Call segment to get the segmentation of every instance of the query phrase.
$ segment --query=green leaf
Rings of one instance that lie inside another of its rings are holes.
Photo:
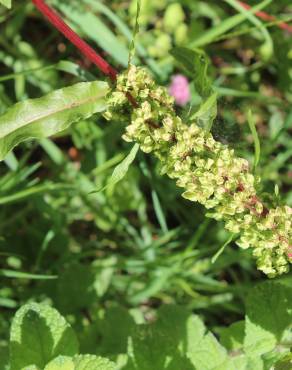
[[[38,280],[48,280],[55,279],[58,277],[55,275],[44,275],[34,274],[23,272],[6,269],[0,269],[0,276],[6,277],[9,278],[23,279]]]
[[[208,58],[204,51],[197,49],[192,50],[184,47],[176,47],[171,50],[170,53],[176,60],[177,62],[181,64],[184,69],[191,75],[194,80],[195,87],[199,94],[203,97],[208,97],[212,92],[212,83],[208,75],[208,71],[209,63]]]
[[[220,342],[229,350],[238,350],[236,349],[242,348],[244,339],[245,321],[241,320],[243,321],[239,321],[232,324],[228,327],[227,328],[223,328],[221,332],[220,333]]]
[[[72,26],[80,31],[87,37],[95,42],[100,48],[108,53],[120,64],[126,67],[128,60],[128,49],[121,41],[101,19],[92,12],[85,8],[83,12],[72,4],[65,2],[55,1],[54,3],[57,8],[63,13],[70,22]]]
[[[261,30],[263,36],[265,40],[265,41],[261,48],[262,54],[264,60],[268,60],[273,54],[273,41],[270,35],[263,24],[262,23],[255,15],[248,10],[245,9],[238,1],[234,0],[223,0],[226,2],[234,8],[239,12],[246,16],[247,21],[248,20]]]
[[[256,169],[260,159],[260,154],[261,150],[260,145],[260,141],[257,132],[251,109],[248,112],[248,121],[249,127],[251,131],[253,137],[255,154],[254,157],[254,169]]]
[[[126,353],[127,349],[128,339],[134,330],[135,324],[134,320],[127,310],[121,307],[112,307],[106,310],[105,316],[98,326],[100,327],[100,335],[102,338],[100,346],[101,353],[104,353],[112,355],[116,355],[122,353]]]
[[[1,4],[10,9],[11,9],[12,5],[12,1],[10,0],[0,0],[0,4]]]
[[[57,282],[57,289],[56,300],[58,304],[56,307],[66,314],[74,312],[78,310],[84,309],[89,306],[98,298],[96,293],[94,289],[95,274],[91,266],[86,266],[78,263],[74,263],[65,268],[62,268],[62,271]]]
[[[126,175],[128,171],[130,166],[134,160],[136,156],[139,149],[139,144],[136,143],[132,148],[130,152],[127,156],[128,157],[124,158],[122,162],[116,166],[107,184],[102,188],[96,191],[91,192],[94,193],[99,192],[105,190],[108,186],[113,186],[123,179],[125,175]]]
[[[258,11],[266,7],[273,0],[265,0],[250,9],[246,11],[247,13],[243,13],[234,15],[235,16],[228,17],[224,20],[220,22],[216,26],[211,28],[207,31],[202,33],[198,38],[191,42],[191,47],[194,48],[201,47],[210,43],[214,42],[219,37],[228,31],[241,23],[246,20],[246,14],[253,14]]]
[[[201,105],[198,110],[190,119],[195,120],[198,125],[202,127],[209,133],[211,129],[214,121],[217,115],[217,93],[215,92],[206,99]]]
[[[106,106],[105,101],[105,97],[109,90],[108,84],[100,81],[82,82],[72,86],[57,90],[41,98],[27,100],[16,104],[0,117],[0,160],[3,160],[7,153],[18,144],[25,140],[32,138],[44,138],[55,134],[69,127],[72,123],[89,117],[95,113],[103,111]]]
[[[164,305],[158,312],[158,319],[154,324],[140,325],[135,329],[129,344],[128,352],[130,363],[134,369],[144,370],[153,369],[181,369],[212,370],[223,364],[227,359],[227,354],[225,349],[221,346],[213,335],[206,331],[205,327],[199,317],[191,314],[182,307],[171,305]],[[164,366],[168,363],[172,365],[168,367]]]
[[[291,328],[292,318],[292,309],[291,305],[292,299],[292,289],[284,285],[274,282],[265,282],[252,289],[248,296],[246,304],[246,326],[245,331],[246,335],[244,341],[244,347],[247,354],[254,355],[260,355],[273,349],[277,343],[281,341],[283,334],[287,328]]]
[[[137,6],[136,15],[135,24],[133,32],[132,39],[130,44],[129,51],[128,66],[130,65],[134,56],[135,52],[136,37],[139,31],[139,18],[141,7],[141,0],[137,0]]]
[[[24,367],[34,365],[43,369],[48,362],[59,355],[72,356],[78,353],[78,344],[77,339],[71,327],[59,313],[54,309],[44,304],[28,303],[18,310],[13,320],[10,337],[10,354],[11,370],[18,370]]]
[[[44,370],[115,370],[116,368],[115,364],[107,359],[106,358],[98,357],[94,355],[77,355],[72,358],[68,357],[60,356],[55,359],[46,366]]]

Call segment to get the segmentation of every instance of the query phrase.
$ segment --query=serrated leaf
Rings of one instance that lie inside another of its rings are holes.
[[[75,312],[75,311],[84,309],[89,306],[97,299],[97,295],[94,288],[95,277],[95,273],[91,266],[86,266],[78,263],[74,263],[65,268],[59,276],[57,283],[56,295],[57,307],[59,309],[66,314]]]
[[[11,9],[12,5],[12,1],[10,0],[0,0],[0,4],[1,4],[8,8],[9,9]]]
[[[99,323],[100,330],[100,334],[102,337],[100,348],[102,354],[104,353],[112,355],[116,355],[122,353],[126,353],[127,347],[128,339],[134,330],[135,324],[134,320],[127,310],[121,307],[111,307],[106,311],[104,319]]]
[[[73,123],[89,117],[95,113],[103,111],[106,106],[105,101],[105,97],[109,90],[108,84],[100,81],[83,82],[53,92],[43,97],[36,99],[30,99],[16,104],[0,117],[0,160],[3,160],[7,153],[17,145],[23,141],[33,138],[44,138],[55,134],[67,128]]]
[[[78,344],[77,339],[71,327],[59,313],[54,309],[47,305],[34,303],[28,303],[18,310],[13,320],[10,337],[10,356],[11,370],[18,370],[28,366],[34,365],[43,369],[48,362],[59,355],[72,356],[78,352]]]
[[[222,367],[227,359],[227,352],[225,348],[221,346],[215,337],[212,333],[208,332],[204,336],[200,342],[195,346],[194,346],[192,351],[189,353],[189,357],[196,368],[196,370],[211,370],[216,369]]]
[[[246,304],[246,326],[245,330],[246,334],[244,341],[244,350],[250,355],[259,355],[272,350],[281,339],[285,330],[291,327],[292,319],[292,289],[284,285],[274,282],[265,282],[252,289],[248,296]]]
[[[63,13],[70,22],[69,25],[73,25],[73,28],[77,27],[79,32],[96,43],[99,47],[111,56],[120,64],[126,67],[128,60],[128,49],[107,25],[102,19],[102,17],[98,17],[93,11],[88,11],[84,6],[81,12],[72,2],[58,1],[54,1],[54,5]]]
[[[212,370],[224,364],[228,359],[226,351],[218,342],[211,332],[206,332],[206,329],[199,317],[191,314],[181,307],[170,305],[165,305],[158,312],[158,319],[153,325],[139,325],[135,330],[129,343],[128,352],[130,365],[134,369],[145,370],[152,369],[175,369]]]
[[[232,324],[228,327],[223,329],[220,334],[220,342],[229,350],[236,350],[243,347],[244,336],[245,322],[245,321],[241,320],[243,321],[239,321]]]
[[[75,370],[75,367],[74,362],[72,357],[64,356],[58,356],[58,357],[54,359],[48,364],[46,366],[44,370]]]
[[[102,357],[100,357],[93,355],[77,355],[72,358],[68,357],[60,356],[55,359],[46,366],[44,370],[115,370],[116,368],[115,364],[107,359]]]

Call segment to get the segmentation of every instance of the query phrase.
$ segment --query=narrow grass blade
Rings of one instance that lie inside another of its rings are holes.
[[[46,280],[57,279],[58,276],[54,275],[44,275],[32,274],[24,272],[22,272],[6,269],[0,269],[0,276],[8,278],[24,279],[37,280]]]
[[[261,150],[260,145],[260,141],[257,132],[255,124],[251,110],[249,110],[247,115],[249,127],[253,137],[255,154],[254,157],[254,165],[253,163],[254,171],[259,163]]]
[[[266,29],[262,22],[252,13],[251,13],[246,9],[239,4],[238,1],[234,0],[223,0],[226,2],[235,9],[242,14],[245,15],[248,20],[261,30],[262,33],[265,40],[265,42],[262,46],[262,50],[263,54],[265,60],[267,60],[272,56],[273,52],[273,41],[269,33]]]
[[[232,234],[222,246],[211,259],[212,264],[214,264],[216,261],[224,251],[227,246],[232,242],[235,236],[235,234]]]
[[[139,149],[139,144],[136,143],[132,148],[130,152],[127,156],[120,164],[116,166],[107,184],[102,188],[96,191],[91,192],[91,194],[99,192],[105,190],[108,186],[113,186],[123,179],[126,174],[128,171],[131,164],[134,160],[136,156]]]
[[[223,21],[218,25],[212,28],[208,31],[204,33],[198,38],[193,41],[188,47],[195,48],[200,47],[211,43],[218,37],[222,35],[226,32],[243,22],[246,18],[246,14],[237,14],[228,18]],[[270,4],[272,0],[264,0],[255,6],[251,8],[248,12],[252,14],[264,8],[269,4]]]

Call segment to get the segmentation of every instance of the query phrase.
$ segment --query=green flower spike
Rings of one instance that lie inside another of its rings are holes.
[[[200,203],[210,210],[209,215],[217,220],[224,220],[226,230],[240,235],[237,244],[243,248],[253,248],[253,254],[257,261],[258,269],[271,277],[287,272],[292,261],[292,233],[291,229],[292,209],[287,206],[280,206],[274,209],[267,209],[256,193],[256,186],[260,182],[259,178],[250,173],[248,161],[235,155],[234,150],[219,142],[215,141],[211,134],[196,125],[196,122],[183,123],[174,111],[173,98],[169,96],[166,89],[157,85],[144,68],[131,67],[118,77],[116,90],[111,93],[107,117],[111,118],[115,114],[123,112],[124,119],[128,122],[123,139],[129,142],[136,142],[140,144],[141,150],[147,153],[151,152],[161,161],[161,172],[176,180],[177,186],[184,188],[183,197]],[[126,93],[130,93],[137,103],[137,107],[133,107],[126,98]]]

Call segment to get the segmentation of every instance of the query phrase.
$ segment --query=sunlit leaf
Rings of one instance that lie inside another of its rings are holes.
[[[0,0],[0,6],[1,4],[10,9],[12,5],[12,1],[10,0]]]
[[[11,370],[19,370],[25,367],[34,365],[43,369],[47,363],[59,355],[72,356],[78,352],[78,343],[75,335],[71,327],[57,311],[49,306],[43,304],[29,303],[21,308],[16,314],[13,320],[10,338],[10,352]]]
[[[3,160],[7,153],[17,145],[25,140],[33,138],[44,138],[55,134],[67,128],[73,123],[89,117],[95,113],[103,111],[106,107],[105,102],[105,97],[109,89],[107,83],[98,81],[92,82],[83,82],[53,92],[43,97],[35,99],[30,99],[16,104],[7,110],[0,118],[0,160]]]

